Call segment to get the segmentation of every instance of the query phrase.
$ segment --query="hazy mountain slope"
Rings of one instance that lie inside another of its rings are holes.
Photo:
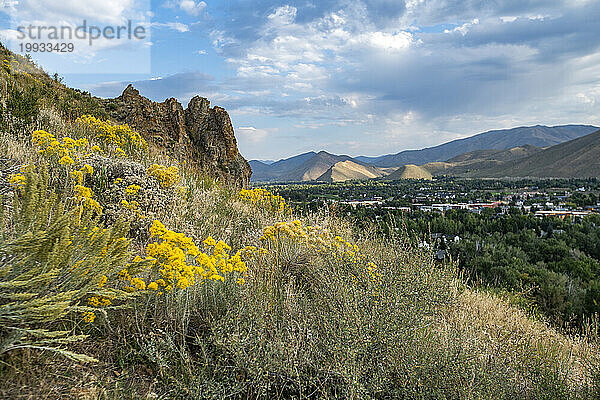
[[[472,173],[478,171],[502,167],[507,162],[524,158],[544,150],[534,146],[527,145],[525,146],[519,146],[511,149],[498,151],[496,150],[484,150],[471,152],[460,155],[451,159],[446,162],[437,162],[425,164],[422,167],[428,170],[433,175],[462,175]]]
[[[364,165],[348,160],[346,161],[338,162],[332,166],[322,175],[317,179],[318,181],[333,182],[339,182],[357,179],[361,180],[364,179],[370,179],[385,176],[385,172],[375,167],[368,165]]]
[[[580,178],[593,177],[600,177],[600,130],[586,136],[557,145],[536,153],[528,157],[508,162],[499,167],[478,170],[469,175],[478,177],[562,177],[567,178],[576,177]]]
[[[530,145],[524,145],[505,150],[481,150],[465,153],[446,161],[449,163],[458,163],[471,162],[483,160],[489,160],[508,161],[520,158],[526,157],[542,150],[542,148]]]
[[[423,179],[428,180],[432,179],[432,175],[427,169],[420,166],[412,165],[409,164],[401,167],[397,170],[391,174],[387,176],[387,180],[415,179]]]
[[[267,181],[278,180],[291,173],[307,161],[317,154],[314,152],[310,152],[302,154],[286,159],[280,160],[269,165],[263,162],[256,160],[249,161],[253,171],[252,178],[251,176],[252,181]]]
[[[389,167],[410,164],[420,165],[437,161],[444,161],[468,152],[494,149],[503,150],[525,145],[540,147],[552,146],[561,143],[586,135],[598,129],[597,127],[582,125],[569,125],[550,127],[538,125],[530,127],[521,127],[504,130],[496,130],[483,133],[467,138],[453,141],[437,146],[420,150],[409,150],[394,154],[377,157],[356,157],[356,160],[369,163],[379,167]]]
[[[266,175],[269,173],[270,165],[258,160],[250,160],[249,163],[253,172],[253,175],[257,175],[262,176]]]

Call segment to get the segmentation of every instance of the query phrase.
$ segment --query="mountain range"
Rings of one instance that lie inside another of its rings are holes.
[[[514,176],[525,177],[558,178],[583,178],[600,177],[600,130],[593,133],[534,153],[526,157],[511,160],[495,168],[490,168],[473,171],[470,175],[476,177],[510,177]]]
[[[398,153],[376,157],[356,157],[356,160],[372,164],[379,167],[397,167],[401,165],[412,164],[420,165],[431,162],[445,161],[465,153],[480,150],[504,150],[525,145],[530,145],[538,147],[544,147],[556,145],[588,134],[598,129],[597,127],[584,125],[567,125],[550,127],[539,125],[528,127],[519,127],[510,129],[489,131],[466,138],[456,140],[433,147],[417,150],[409,150]]]
[[[345,155],[338,156],[325,152],[310,152],[268,164],[257,160],[249,161],[253,171],[252,180],[260,182],[277,181],[323,181],[334,182],[352,179],[368,179],[382,177],[386,179],[430,179],[435,175],[446,175],[484,177],[507,176],[537,176],[541,177],[556,176],[597,176],[595,159],[600,156],[600,147],[595,145],[599,138],[600,133],[593,133],[600,128],[587,125],[567,125],[550,127],[538,125],[502,130],[489,131],[468,138],[456,140],[437,146],[420,150],[411,150],[379,157],[352,157]]]

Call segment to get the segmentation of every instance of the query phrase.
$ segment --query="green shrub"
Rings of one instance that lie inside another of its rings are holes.
[[[29,171],[26,175],[26,184],[22,190],[17,190],[12,206],[12,215],[3,214],[3,235],[0,243],[0,355],[17,349],[29,348],[54,351],[77,360],[91,361],[90,357],[68,351],[65,345],[86,337],[78,333],[82,313],[93,313],[96,309],[88,306],[88,297],[93,296],[105,296],[115,300],[127,297],[126,293],[114,288],[109,288],[101,284],[102,280],[110,279],[116,275],[130,257],[128,240],[123,237],[128,228],[121,221],[106,229],[98,226],[96,218],[84,207],[73,207],[70,200],[64,201],[47,187],[48,176],[44,171],[37,173]]]
[[[6,105],[9,112],[15,117],[20,119],[26,123],[34,122],[39,114],[40,109],[39,106],[39,97],[34,88],[20,89],[22,88],[14,87],[10,90]]]

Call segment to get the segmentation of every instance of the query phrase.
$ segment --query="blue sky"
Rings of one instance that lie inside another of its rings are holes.
[[[434,145],[487,130],[526,125],[579,123],[600,124],[600,0],[453,0],[361,1],[323,0],[274,1],[124,0],[19,0],[0,0],[4,15],[0,17],[2,42],[14,37],[14,28],[25,21],[77,24],[84,19],[99,25],[118,24],[129,18],[148,29],[149,35],[144,43],[100,41],[93,46],[79,45],[72,55],[33,55],[49,72],[64,75],[66,83],[103,97],[117,97],[130,82],[144,95],[158,102],[173,96],[185,103],[198,94],[229,110],[242,154],[249,159],[277,159],[312,150],[326,150],[337,154],[378,155]]]

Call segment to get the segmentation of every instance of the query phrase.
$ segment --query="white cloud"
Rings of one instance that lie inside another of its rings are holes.
[[[269,133],[266,129],[258,129],[252,126],[247,127],[238,127],[236,132],[239,136],[240,140],[250,142],[248,143],[255,144],[261,142],[265,140]]]
[[[269,21],[267,26],[273,27],[289,25],[293,23],[296,17],[297,13],[297,8],[288,5],[281,7],[277,8],[274,13],[271,14],[267,17]]]
[[[408,32],[389,33],[377,31],[378,32],[370,32],[359,36],[355,41],[361,42],[369,46],[374,49],[391,50],[399,50],[408,49],[413,42],[413,35]]]
[[[204,1],[186,0],[169,0],[163,4],[164,7],[171,8],[175,8],[179,9],[192,16],[198,16],[206,9],[207,5]]]
[[[161,23],[155,22],[151,24],[153,25],[151,26],[159,28],[163,27],[183,33],[187,32],[189,31],[189,27],[185,24],[178,22],[173,22]]]
[[[181,0],[179,4],[179,7],[184,11],[189,14],[193,16],[197,16],[206,8],[207,4],[203,1],[201,1],[197,3],[193,0]]]
[[[445,30],[445,33],[457,32],[463,35],[463,36],[467,34],[472,27],[479,24],[480,20],[476,18],[469,22],[465,23],[451,30]],[[506,19],[502,19],[503,22],[512,22],[517,19],[516,18],[512,20]]]
[[[97,21],[115,24],[124,22],[128,17],[141,11],[148,11],[132,0],[87,0],[83,1],[79,0],[21,0],[17,2],[13,2],[12,10],[13,18],[18,21],[50,21],[55,22],[68,21],[81,23],[84,18],[90,21]]]

